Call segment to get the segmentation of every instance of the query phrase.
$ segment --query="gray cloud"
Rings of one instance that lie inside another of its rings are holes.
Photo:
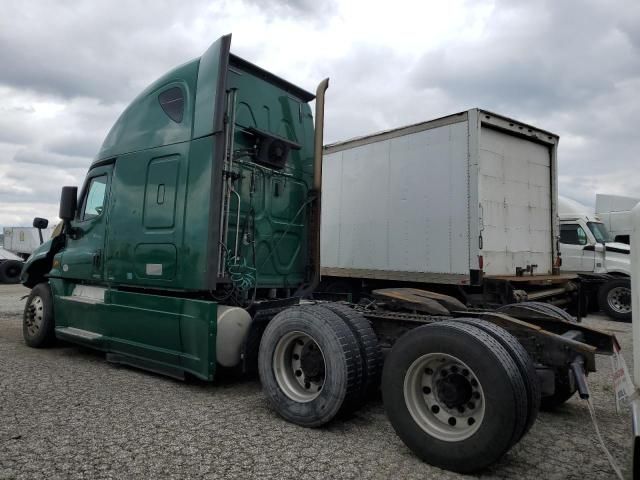
[[[248,4],[257,8],[270,19],[280,16],[292,17],[301,20],[305,20],[320,21],[334,14],[336,10],[336,2],[332,0],[247,0]]]
[[[67,155],[63,155],[46,151],[42,151],[27,149],[23,149],[18,151],[14,157],[14,161],[19,164],[27,164],[58,167],[63,168],[87,168],[90,162],[90,158]]]
[[[408,35],[405,23],[388,23],[384,15],[371,18],[368,14],[381,7],[372,5],[345,18],[342,3],[305,0],[183,1],[171,0],[116,3],[103,0],[90,1],[31,2],[5,1],[0,19],[0,104],[0,225],[18,222],[29,224],[32,217],[41,212],[55,212],[61,185],[81,184],[86,168],[115,119],[137,93],[168,69],[202,53],[220,35],[234,31],[232,51],[310,90],[325,76],[331,77],[326,110],[326,140],[330,142],[421,121],[478,106],[505,114],[560,134],[560,192],[592,205],[596,191],[640,195],[637,171],[640,137],[636,133],[640,111],[640,3],[634,0],[539,2],[497,0],[493,3],[467,2],[463,10],[472,12],[481,7],[488,13],[472,29],[450,32],[447,38],[421,41],[419,34]],[[406,17],[419,15],[417,6],[407,10]],[[403,6],[391,4],[385,7],[397,11]]]
[[[82,135],[79,133],[70,133],[53,139],[44,144],[44,149],[51,152],[59,155],[75,157],[93,158],[97,153],[100,146],[103,140],[102,136],[97,136],[95,132],[88,132],[88,134]]]
[[[123,4],[104,1],[27,4],[17,1],[10,1],[3,5],[3,14],[0,21],[0,65],[11,67],[0,69],[0,83],[11,86],[66,98],[95,97],[107,102],[128,101],[161,71],[199,54],[200,50],[184,25],[185,21],[194,19],[206,11],[206,1],[184,3],[177,0],[164,0],[155,2],[146,1]]]

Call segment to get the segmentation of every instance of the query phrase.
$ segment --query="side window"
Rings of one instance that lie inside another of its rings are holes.
[[[92,178],[88,187],[83,209],[81,220],[88,220],[97,217],[103,212],[104,206],[107,177],[106,175],[96,177]]]
[[[180,87],[171,87],[158,95],[158,100],[161,107],[167,116],[177,123],[181,123],[183,119],[184,109],[184,93]]]
[[[582,245],[587,245],[587,236],[585,232],[582,227],[577,224],[562,224],[561,227],[560,238],[560,242],[565,244]]]

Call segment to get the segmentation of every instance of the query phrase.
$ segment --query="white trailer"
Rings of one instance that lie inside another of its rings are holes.
[[[481,109],[473,109],[442,118],[329,145],[324,149],[321,262],[323,277],[396,281],[465,286],[495,284],[498,303],[563,295],[576,287],[569,282],[574,276],[558,276],[557,167],[558,135]],[[526,295],[522,292],[532,285],[537,286]],[[539,291],[542,285],[553,288]]]
[[[4,248],[9,251],[14,253],[25,259],[41,244],[40,236],[37,228],[31,227],[4,227],[3,231],[4,237]],[[42,240],[47,241],[51,236],[54,228],[44,228],[42,231]]]
[[[630,236],[632,229],[632,220],[631,211],[640,202],[640,198],[616,195],[602,194],[596,194],[596,201],[595,212],[610,232],[612,241],[630,244]]]

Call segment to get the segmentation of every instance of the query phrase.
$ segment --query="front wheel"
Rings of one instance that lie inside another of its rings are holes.
[[[601,310],[611,318],[620,321],[631,321],[632,314],[631,297],[631,287],[629,278],[618,278],[607,282],[600,287],[598,295],[598,302]]]
[[[23,336],[26,344],[31,347],[36,348],[41,348],[51,345],[55,339],[54,329],[55,327],[53,311],[53,298],[50,287],[48,283],[39,283],[33,287],[30,294],[27,299],[23,314]]]
[[[425,461],[439,467],[463,473],[477,471],[497,461],[522,435],[526,427],[528,412],[527,391],[521,374],[511,356],[499,342],[486,332],[472,325],[455,322],[443,322],[413,329],[398,340],[392,349],[384,366],[382,384],[383,400],[388,417],[397,434],[414,453]]]

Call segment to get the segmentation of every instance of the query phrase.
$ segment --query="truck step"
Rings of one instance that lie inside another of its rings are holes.
[[[93,332],[73,327],[61,327],[56,329],[56,334],[65,337],[65,336],[70,337],[77,339],[81,339],[87,341],[96,341],[101,339],[104,335]]]

